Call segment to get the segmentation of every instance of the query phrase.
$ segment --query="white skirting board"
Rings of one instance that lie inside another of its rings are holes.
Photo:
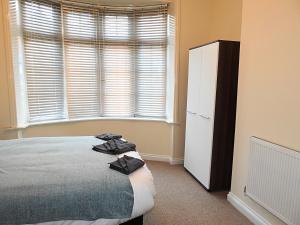
[[[144,160],[155,161],[165,162],[169,162],[172,165],[184,164],[183,163],[184,160],[182,159],[173,158],[167,155],[159,155],[143,153],[139,153]]]
[[[227,197],[228,201],[241,213],[245,216],[253,223],[256,225],[272,225],[272,224],[254,210],[251,208],[239,198],[231,192],[227,195]]]
[[[169,163],[172,165],[175,165],[184,164],[184,159],[176,158],[172,158]]]

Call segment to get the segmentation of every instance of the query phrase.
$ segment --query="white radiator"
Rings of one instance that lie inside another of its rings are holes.
[[[300,225],[300,153],[284,147],[259,139],[255,137],[250,137],[250,148],[249,171],[246,189],[246,194],[252,199],[289,225]]]

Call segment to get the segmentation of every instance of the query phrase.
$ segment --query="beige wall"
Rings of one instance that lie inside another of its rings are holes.
[[[7,73],[8,75],[7,66],[7,60],[6,54],[7,54],[5,46],[5,35],[4,37],[5,31],[4,22],[6,19],[3,7],[2,2],[0,2],[0,128],[10,127],[10,118],[9,99],[8,78]]]
[[[187,89],[188,67],[188,49],[192,47],[209,41],[210,15],[212,8],[211,1],[203,0],[179,0],[180,7],[179,35],[178,35],[180,44],[179,53],[179,68],[177,80],[177,114],[177,123],[174,130],[174,152],[175,158],[182,158],[184,154],[185,128],[186,105]]]
[[[213,7],[211,15],[211,24],[210,39],[214,39],[221,40],[223,39],[228,40],[233,40],[240,41],[241,30],[242,8],[242,0],[213,0]]]
[[[188,49],[194,46],[199,45],[217,39],[231,39],[238,40],[240,32],[240,24],[241,0],[228,0],[226,4],[221,0],[173,0],[178,8],[173,11],[177,13],[177,30],[176,69],[175,116],[175,124],[168,124],[164,122],[140,121],[102,121],[104,120],[83,122],[55,124],[49,125],[33,126],[22,131],[24,137],[37,136],[78,135],[92,135],[99,132],[111,130],[122,133],[125,136],[137,143],[141,152],[150,154],[167,155],[177,158],[183,158],[184,150],[185,121],[188,68]],[[5,110],[0,112],[0,138],[12,138],[16,137],[16,130],[11,130],[1,134],[1,128],[11,126],[9,108],[14,103],[9,101],[7,84],[8,74],[1,66],[0,76],[1,80],[0,102]],[[149,141],[149,136],[153,140],[158,140],[158,144],[154,144]],[[0,37],[2,46],[3,42],[4,33],[0,32]],[[1,65],[5,58],[1,52]],[[3,29],[3,21],[0,21],[0,29]],[[221,20],[213,19],[217,15]],[[2,3],[6,2],[7,0],[2,1]]]
[[[271,225],[284,224],[251,201],[243,195],[243,188],[246,183],[248,166],[249,142],[249,137],[254,135],[268,140],[294,149],[300,151],[300,93],[299,89],[300,79],[300,66],[299,62],[300,56],[300,0],[243,0],[243,13],[241,43],[241,52],[240,73],[238,97],[237,123],[236,132],[234,162],[232,185],[232,192],[252,207],[271,221]]]
[[[140,152],[148,154],[163,155],[170,156],[172,152],[171,146],[172,136],[170,125],[166,123],[149,121],[133,121],[105,120],[101,121],[97,120],[95,121],[91,121],[71,122],[36,126],[25,129],[24,128],[23,135],[25,137],[44,136],[63,136],[70,135],[74,136],[89,135],[94,135],[98,133],[109,132],[113,132],[122,134],[129,140],[133,142],[137,145]]]

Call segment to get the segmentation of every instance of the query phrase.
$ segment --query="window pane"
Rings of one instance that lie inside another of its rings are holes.
[[[99,83],[97,71],[97,52],[95,46],[93,45],[74,43],[66,43],[66,49],[67,81],[69,118],[95,117],[100,116],[100,112]]]
[[[70,118],[96,117],[100,116],[100,90],[98,62],[98,53],[99,55],[97,40],[97,13],[94,9],[89,9],[64,6],[63,9],[65,41],[65,61],[66,69],[67,91],[68,112]]]
[[[64,96],[63,77],[62,54],[62,48],[61,43],[49,40],[27,39],[24,44],[25,50],[25,59],[26,69],[27,87],[30,121],[38,121],[58,119],[64,118]]]
[[[103,116],[122,117],[132,117],[134,114],[134,68],[133,64],[134,54],[134,46],[130,45],[130,40],[132,25],[130,15],[123,12],[114,11],[109,9],[104,12],[102,19],[102,26],[100,30],[100,36],[102,40],[100,41],[102,62],[101,73],[103,94],[102,92],[103,102],[103,108],[102,110]],[[102,34],[101,31],[105,31]]]
[[[133,51],[127,46],[105,46],[103,50],[102,73],[103,93],[103,99],[104,103],[103,108],[103,116],[123,116],[128,117],[133,116],[134,98],[134,73],[132,63],[132,59]]]
[[[164,47],[158,46],[142,46],[137,51],[137,66],[136,64],[137,72],[137,91],[136,98],[137,106],[136,113],[138,116],[151,117],[165,117],[165,111],[166,103],[165,105],[166,91],[166,51]]]
[[[58,4],[41,2],[39,1],[23,1],[23,15],[22,13],[24,28],[24,44],[25,60],[29,116],[29,121],[43,121],[48,120],[61,119],[65,117],[64,108],[64,94],[63,61],[63,53],[61,39],[61,25],[60,8]]]
[[[130,34],[130,30],[129,17],[126,15],[118,15],[110,14],[104,16],[104,39],[109,40],[126,40],[128,39]]]
[[[64,6],[63,9],[64,31],[64,36],[65,40],[75,40],[82,41],[87,40],[92,41],[96,41],[97,35],[97,25],[96,23],[97,11],[92,9],[76,8],[69,6]]]
[[[136,30],[137,34],[137,37],[139,41],[162,41],[164,42],[166,38],[166,31],[167,33],[166,26],[166,15],[162,14],[158,12],[160,14],[156,15],[152,15],[150,12],[148,16],[146,12],[144,15],[139,16],[138,15],[136,20],[137,26]]]
[[[136,87],[137,91],[136,98],[136,115],[144,117],[157,117],[166,118],[166,81],[167,77],[166,62],[166,54],[168,41],[167,40],[167,7],[160,7],[147,11],[145,10],[137,11],[136,18],[137,55],[136,58]]]
[[[39,1],[31,0],[30,1],[22,0],[23,6],[23,24],[25,32],[29,32],[35,36],[40,35],[44,36],[47,35],[51,35],[57,37],[57,35],[61,34],[60,9],[59,5],[55,5],[54,3],[47,3]]]

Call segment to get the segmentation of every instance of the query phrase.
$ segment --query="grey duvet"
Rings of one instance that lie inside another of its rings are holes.
[[[92,145],[100,144],[102,141],[93,137],[55,137],[51,138],[35,138],[4,141],[0,141],[0,224],[6,225],[19,224],[31,224],[50,221],[69,220],[95,220],[101,218],[113,219],[122,218],[129,218],[131,215],[134,201],[132,187],[128,177],[116,171],[110,169],[107,163],[115,160],[116,156],[99,153],[91,150]]]

